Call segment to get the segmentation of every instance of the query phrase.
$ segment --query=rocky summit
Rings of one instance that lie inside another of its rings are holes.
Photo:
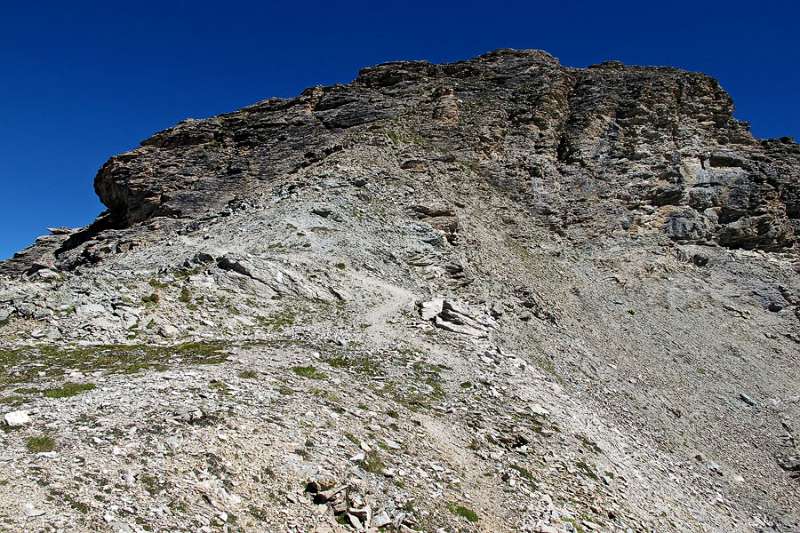
[[[758,140],[733,114],[733,101],[713,78],[672,68],[627,66],[614,61],[572,69],[542,51],[499,50],[470,60],[439,65],[422,61],[394,62],[363,69],[351,84],[310,88],[294,99],[269,99],[229,114],[181,123],[108,160],[95,176],[95,191],[108,209],[85,228],[57,228],[0,266],[0,440],[0,529],[11,531],[539,532],[648,531],[800,531],[800,146],[790,139]]]

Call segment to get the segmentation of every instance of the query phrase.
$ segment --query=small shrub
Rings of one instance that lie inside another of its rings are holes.
[[[285,310],[283,311],[268,317],[257,317],[258,323],[263,327],[268,328],[276,332],[279,332],[286,328],[294,325],[296,321],[296,316],[292,310]]]
[[[51,452],[56,448],[56,442],[51,436],[41,436],[29,437],[26,442],[26,447],[30,452],[35,453]]]
[[[308,366],[297,366],[292,368],[292,370],[296,375],[307,378],[314,379],[326,379],[328,375],[318,370],[314,366],[310,365]]]
[[[143,297],[142,298],[142,302],[146,304],[149,304],[156,305],[160,302],[160,297],[158,293],[155,292],[151,294]]]
[[[179,296],[179,301],[186,304],[190,303],[192,298],[191,292],[187,287],[183,287]]]
[[[376,451],[373,450],[367,453],[363,463],[363,468],[368,472],[376,474],[379,474],[383,472],[385,468],[385,465]]]
[[[83,392],[95,389],[96,385],[93,383],[76,383],[68,382],[59,388],[45,390],[44,395],[49,398],[62,398],[74,396]]]
[[[476,512],[468,508],[458,504],[453,503],[449,503],[448,508],[452,513],[474,523],[479,521],[479,518]]]

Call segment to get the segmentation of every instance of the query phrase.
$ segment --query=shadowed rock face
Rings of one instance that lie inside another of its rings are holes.
[[[755,141],[745,125],[732,117],[733,101],[717,82],[707,76],[668,68],[627,67],[614,61],[582,69],[565,68],[544,52],[500,50],[468,61],[443,65],[420,62],[397,62],[364,69],[352,84],[312,88],[292,100],[269,100],[239,111],[205,120],[188,120],[143,142],[139,149],[111,158],[96,175],[95,190],[120,226],[130,226],[157,216],[196,217],[221,208],[225,203],[339,151],[351,149],[354,144],[374,142],[383,127],[391,127],[412,136],[426,157],[446,157],[477,167],[486,181],[525,197],[532,203],[553,212],[553,224],[609,225],[626,217],[633,208],[649,206],[664,208],[654,230],[665,231],[672,239],[690,242],[716,242],[727,247],[774,249],[793,245],[800,216],[799,190],[800,150],[792,141]]]

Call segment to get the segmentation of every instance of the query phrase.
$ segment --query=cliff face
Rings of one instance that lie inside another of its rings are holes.
[[[351,84],[307,89],[297,99],[270,99],[230,114],[183,122],[144,141],[138,149],[111,158],[95,176],[95,190],[108,209],[88,228],[56,230],[0,267],[1,401],[35,415],[20,431],[0,434],[11,457],[36,473],[0,472],[35,495],[28,517],[37,525],[88,531],[100,524],[124,527],[329,531],[341,529],[532,531],[621,531],[796,530],[798,517],[800,342],[800,147],[789,139],[759,141],[733,115],[733,102],[716,81],[702,74],[608,62],[583,69],[567,68],[542,51],[500,50],[459,63],[396,62],[363,69]],[[77,482],[64,464],[26,455],[24,440],[45,430],[58,436],[62,457],[83,461]],[[14,492],[0,493],[0,512],[21,528]],[[125,489],[105,501],[110,476],[124,480]],[[63,389],[85,392],[75,399],[61,399]],[[126,459],[108,461],[95,448]]]
[[[744,124],[732,118],[733,102],[715,80],[703,75],[665,68],[626,67],[613,61],[584,69],[567,69],[546,53],[501,51],[449,66],[406,61],[365,69],[351,85],[313,88],[294,100],[267,101],[231,114],[200,121],[189,121],[146,140],[140,149],[110,159],[95,179],[97,193],[120,223],[127,226],[155,216],[193,216],[219,208],[230,199],[320,161],[332,153],[369,145],[384,149],[394,134],[408,134],[421,161],[434,158],[470,166],[490,184],[503,187],[556,214],[553,224],[581,225],[589,215],[597,229],[611,230],[624,218],[626,225],[666,231],[673,239],[697,242],[717,242],[728,247],[775,249],[793,245],[800,212],[798,196],[799,147],[790,141],[755,141]],[[637,209],[657,210],[657,221],[642,221]],[[403,157],[390,144],[385,157]]]
[[[733,102],[717,82],[708,76],[668,68],[628,67],[613,61],[582,69],[565,68],[545,52],[501,50],[463,62],[438,66],[425,62],[397,62],[364,69],[352,84],[310,88],[297,98],[268,100],[233,113],[202,120],[189,120],[145,140],[140,148],[111,158],[95,177],[95,191],[110,211],[95,228],[128,228],[156,217],[195,218],[220,211],[229,202],[263,191],[338,152],[357,158],[372,147],[374,167],[391,173],[398,164],[423,171],[428,161],[449,163],[456,188],[467,172],[523,202],[555,228],[585,236],[607,235],[621,229],[638,235],[661,233],[680,243],[714,243],[730,248],[775,250],[794,246],[800,224],[800,147],[789,139],[756,141],[745,124],[733,118]],[[16,266],[24,270],[41,258],[49,265],[81,239],[80,235],[64,248],[55,247]]]

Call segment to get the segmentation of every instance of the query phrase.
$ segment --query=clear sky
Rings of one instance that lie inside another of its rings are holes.
[[[425,59],[436,62],[464,59],[500,47],[545,49],[569,66],[584,66],[612,58],[629,64],[670,65],[712,74],[735,97],[738,118],[749,121],[758,137],[800,136],[800,9],[795,2],[683,1],[662,2],[484,1],[401,2],[386,0],[340,2],[307,0],[301,2],[181,1],[50,1],[5,2],[0,14],[0,259],[28,245],[49,226],[83,226],[103,210],[91,187],[95,172],[109,156],[132,148],[151,134],[187,117],[198,118],[232,110],[271,96],[294,96],[307,86],[351,81],[361,66],[397,59]]]

